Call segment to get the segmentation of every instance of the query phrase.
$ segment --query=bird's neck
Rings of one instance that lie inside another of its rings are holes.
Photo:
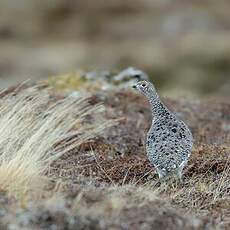
[[[162,102],[159,97],[159,96],[155,91],[155,93],[148,97],[148,101],[149,101],[152,113],[152,114],[154,118],[166,115],[167,113],[168,115],[169,110],[167,108]]]

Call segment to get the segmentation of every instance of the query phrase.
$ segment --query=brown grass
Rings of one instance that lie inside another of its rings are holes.
[[[11,93],[2,98],[0,102],[0,189],[11,195],[22,197],[30,191],[41,192],[49,179],[45,174],[50,164],[59,158],[67,152],[77,147],[89,139],[101,133],[108,123],[87,124],[85,121],[87,116],[94,114],[100,113],[103,109],[101,105],[90,106],[85,98],[73,98],[68,97],[60,101],[50,104],[50,97],[47,90],[39,90],[35,87],[29,88],[22,91],[15,96]],[[61,145],[59,143],[66,143]]]

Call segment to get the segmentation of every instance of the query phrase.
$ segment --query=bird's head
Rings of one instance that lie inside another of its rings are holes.
[[[152,96],[157,95],[154,85],[151,82],[144,80],[140,81],[137,82],[137,83],[133,85],[133,88],[137,90],[144,95],[149,98]]]

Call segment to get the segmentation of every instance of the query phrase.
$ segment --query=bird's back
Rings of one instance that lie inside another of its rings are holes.
[[[153,123],[147,135],[146,145],[148,157],[151,163],[160,170],[164,170],[167,175],[170,171],[174,171],[185,165],[190,154],[192,149],[193,141],[192,135],[185,123],[172,114],[170,114],[167,116],[158,117]]]

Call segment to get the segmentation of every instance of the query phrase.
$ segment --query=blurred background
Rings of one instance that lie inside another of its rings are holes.
[[[43,79],[52,75],[61,74],[79,69],[92,70],[107,70],[111,69],[120,70],[129,66],[140,68],[150,74],[151,78],[164,95],[175,96],[230,99],[230,0],[224,0],[90,0],[0,0],[0,89],[27,79]]]

